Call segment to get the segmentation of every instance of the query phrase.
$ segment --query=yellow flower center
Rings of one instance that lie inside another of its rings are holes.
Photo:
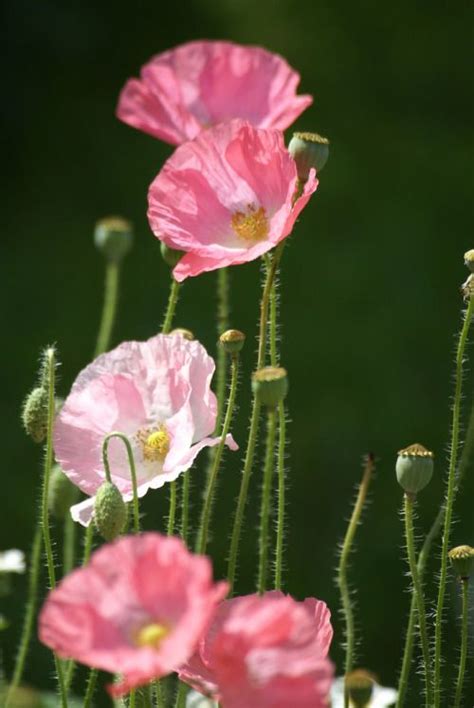
[[[155,649],[159,649],[162,641],[164,639],[168,636],[170,630],[165,625],[158,623],[151,623],[144,626],[139,630],[138,630],[134,636],[134,643],[139,647],[150,647]]]
[[[249,203],[247,213],[239,211],[233,214],[231,221],[232,227],[236,234],[244,240],[250,243],[256,243],[268,237],[269,229],[269,225],[265,210],[262,206],[258,209]]]
[[[141,430],[138,434],[138,438],[142,446],[143,452],[143,456],[146,461],[163,461],[169,451],[170,445],[170,437],[165,427],[162,424],[158,429],[152,430]]]

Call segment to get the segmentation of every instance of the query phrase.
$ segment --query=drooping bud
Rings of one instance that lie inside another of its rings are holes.
[[[185,339],[189,341],[193,341],[195,338],[193,333],[191,330],[184,328],[174,328],[170,333],[170,335],[179,335],[183,337]]]
[[[433,464],[434,454],[422,445],[418,444],[413,444],[406,448],[399,451],[396,466],[396,475],[399,483],[406,493],[411,494],[415,494],[422,490],[430,482],[433,472]]]
[[[329,140],[326,138],[316,133],[304,132],[298,132],[293,134],[288,147],[289,152],[295,161],[297,166],[298,178],[305,183],[308,178],[311,168],[315,168],[317,172],[321,171],[327,162],[329,155]]]
[[[269,408],[276,408],[280,402],[283,401],[288,391],[288,379],[286,369],[279,367],[265,367],[253,373],[252,382],[252,388],[260,403]]]
[[[246,337],[244,333],[235,329],[231,329],[226,331],[220,336],[219,341],[220,344],[227,354],[235,354],[241,351],[244,345]]]
[[[474,569],[474,548],[467,545],[461,545],[450,550],[448,554],[449,558],[452,562],[453,568],[456,573],[461,580],[468,580]]]
[[[46,437],[48,424],[48,393],[46,388],[42,386],[38,386],[31,391],[26,398],[23,406],[22,415],[22,420],[24,428],[27,433],[36,443],[40,443],[44,441]]]
[[[94,235],[94,241],[97,248],[104,253],[107,260],[114,262],[120,262],[123,258],[131,249],[133,242],[133,228],[131,223],[122,217],[116,216],[112,216],[101,219],[96,223]]]
[[[367,708],[370,704],[372,698],[375,682],[375,677],[370,673],[364,670],[360,669],[347,674],[345,678],[345,689],[347,692],[351,706],[355,708]]]
[[[465,253],[464,256],[464,262],[466,266],[470,271],[472,273],[474,273],[474,249],[471,249]]]
[[[48,504],[50,513],[59,520],[64,520],[69,512],[71,506],[75,504],[77,500],[79,490],[63,472],[59,465],[55,464],[51,471],[50,482],[48,492]]]
[[[164,261],[170,268],[174,268],[180,260],[183,255],[183,251],[176,250],[169,247],[163,242],[160,242],[160,248],[161,254]]]
[[[94,503],[94,522],[99,533],[107,541],[113,541],[124,529],[127,522],[127,507],[119,490],[113,483],[106,481],[100,487],[96,495]]]

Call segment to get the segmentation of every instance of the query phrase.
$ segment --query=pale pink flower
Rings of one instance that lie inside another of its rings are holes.
[[[282,57],[259,47],[243,46],[223,41],[194,41],[157,55],[141,68],[141,79],[130,79],[122,90],[117,107],[117,117],[124,122],[157,138],[176,145],[194,138],[205,128],[235,118],[242,118],[259,127],[286,130],[312,102],[312,96],[295,94],[301,77]]]
[[[296,164],[286,149],[280,131],[257,129],[240,120],[234,120],[203,132],[194,140],[178,147],[150,186],[148,218],[153,233],[168,246],[186,252],[172,272],[178,281],[208,271],[253,260],[269,250],[290,234],[297,217],[317,187],[314,169],[305,185],[303,194],[294,201],[297,182]]]
[[[140,535],[124,537],[94,552],[88,565],[74,571],[59,583],[56,589],[50,592],[39,616],[39,639],[62,658],[71,658],[88,666],[122,675],[122,682],[108,689],[116,696],[176,670],[192,653],[217,604],[229,590],[226,582],[213,583],[211,564],[208,557],[191,554],[180,539],[151,532]]]
[[[188,340],[179,335],[158,335],[145,342],[125,342],[113,350],[100,356],[80,373],[57,418],[54,430],[54,446],[56,458],[66,475],[91,498],[72,507],[71,512],[74,519],[85,525],[90,522],[95,494],[105,479],[102,457],[102,446],[105,436],[115,430],[124,433],[131,443],[136,467],[139,497],[151,489],[156,489],[177,478],[180,473],[188,469],[202,448],[216,445],[221,438],[208,436],[213,433],[216,424],[217,402],[209,386],[216,366],[199,342]],[[121,440],[114,438],[109,441],[109,461],[113,480],[127,502],[133,497],[130,469],[125,447]],[[234,450],[238,448],[229,434],[225,442]]]
[[[179,671],[180,678],[201,692],[223,702],[226,708],[321,708],[326,705],[333,674],[333,667],[327,657],[333,633],[330,621],[330,612],[324,602],[311,598],[299,602],[279,592],[267,592],[263,596],[253,595],[239,597],[221,603],[206,633],[199,643],[196,653]]]

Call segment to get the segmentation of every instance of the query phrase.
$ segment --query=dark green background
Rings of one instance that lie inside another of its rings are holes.
[[[151,337],[159,327],[167,295],[168,274],[146,220],[146,190],[172,148],[122,124],[113,116],[119,89],[151,55],[186,40],[210,37],[260,44],[283,55],[302,73],[302,91],[314,94],[316,103],[297,122],[298,129],[319,131],[332,139],[331,157],[316,194],[297,225],[284,258],[281,289],[282,359],[290,374],[291,447],[289,464],[288,589],[296,596],[314,595],[327,601],[333,612],[336,634],[332,654],[341,672],[341,629],[333,572],[363,454],[373,449],[379,460],[369,508],[359,534],[350,576],[359,602],[360,664],[376,672],[386,685],[396,683],[408,601],[399,512],[402,497],[393,472],[396,449],[418,440],[437,452],[435,479],[419,500],[419,530],[427,529],[441,499],[446,468],[455,334],[459,328],[464,251],[473,246],[472,5],[434,0],[389,2],[230,0],[174,3],[11,0],[7,5],[6,64],[2,75],[6,145],[2,245],[2,422],[2,498],[0,548],[29,548],[38,499],[41,452],[24,437],[19,422],[20,403],[34,380],[38,353],[45,344],[57,342],[61,358],[60,389],[65,395],[76,374],[90,359],[100,315],[103,265],[91,242],[94,220],[110,213],[121,213],[136,224],[136,245],[126,264],[114,342]],[[248,333],[235,438],[244,446],[249,407],[248,378],[254,362],[259,289],[257,263],[232,269],[232,324]],[[186,282],[175,323],[192,328],[199,339],[214,352],[214,274]],[[234,499],[238,487],[240,454],[228,455],[220,489],[219,520],[215,527],[216,573],[221,576]],[[250,592],[255,571],[255,534],[259,483],[256,473],[246,520],[240,591]],[[456,510],[453,543],[474,543],[474,470],[471,464]],[[47,652],[35,646],[24,678],[45,687],[52,667]],[[455,588],[452,578],[449,587],[450,674],[457,654]],[[2,609],[18,623],[26,580],[17,577],[15,594]],[[147,498],[149,524],[166,508],[163,492]],[[4,635],[4,662],[10,672],[17,633],[15,627]],[[465,382],[467,412],[473,386],[471,372]],[[419,706],[419,688],[416,684],[409,705]],[[202,469],[192,473],[196,488],[203,483]]]

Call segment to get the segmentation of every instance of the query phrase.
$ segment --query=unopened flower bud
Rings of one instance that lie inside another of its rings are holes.
[[[347,674],[345,678],[345,689],[347,692],[349,699],[350,705],[356,708],[367,708],[370,704],[374,688],[375,678],[372,674],[364,670],[360,669]]]
[[[106,481],[100,487],[96,495],[94,503],[94,522],[99,533],[107,541],[113,541],[124,529],[127,522],[127,507],[119,490],[113,483]]]
[[[396,466],[396,475],[399,483],[406,493],[411,494],[415,494],[420,491],[430,482],[433,472],[433,453],[420,444],[413,444],[406,448],[399,451]]]
[[[193,333],[191,330],[184,328],[175,328],[169,333],[172,335],[179,335],[183,337],[185,339],[189,341],[193,341],[195,338]]]
[[[59,465],[55,464],[51,471],[50,482],[48,492],[48,504],[50,512],[54,517],[60,520],[65,519],[72,505],[76,503],[78,495],[78,489],[63,472]]]
[[[298,132],[293,134],[288,147],[289,152],[295,161],[297,167],[298,177],[301,181],[305,182],[308,178],[311,168],[315,168],[317,172],[321,171],[327,162],[329,155],[329,140],[316,133],[304,132]]]
[[[164,261],[170,268],[174,268],[180,260],[183,255],[183,251],[176,250],[169,247],[163,242],[160,242],[160,248],[161,254]]]
[[[450,550],[448,554],[449,558],[452,562],[453,568],[456,573],[461,580],[468,580],[474,569],[474,548],[467,545],[461,545]]]
[[[130,250],[133,242],[133,228],[130,222],[121,217],[115,216],[112,216],[101,219],[96,223],[94,235],[94,241],[97,248],[104,253],[107,260],[119,263]]]
[[[465,301],[468,301],[472,299],[474,295],[474,274],[471,273],[461,287],[461,291],[463,295]]]
[[[48,424],[48,393],[45,387],[39,386],[32,390],[25,400],[22,412],[22,420],[24,428],[27,433],[36,443],[40,443],[44,441],[46,437]]]
[[[288,379],[286,369],[279,367],[266,367],[254,372],[252,379],[252,388],[259,401],[265,406],[269,408],[275,408],[280,402],[284,400],[288,390]]]
[[[466,266],[470,271],[472,273],[474,273],[474,249],[471,249],[465,253],[464,256],[464,262]]]
[[[235,329],[231,329],[226,331],[220,336],[219,341],[220,344],[227,354],[235,354],[241,351],[244,345],[245,341],[245,333]]]

